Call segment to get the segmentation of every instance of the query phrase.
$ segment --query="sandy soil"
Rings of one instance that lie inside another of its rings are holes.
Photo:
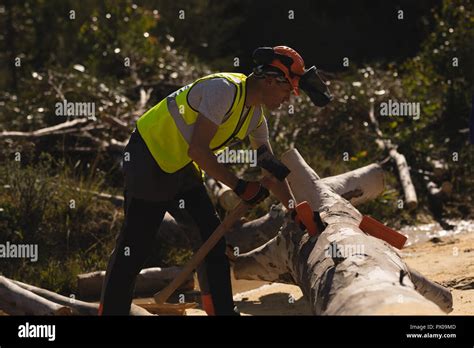
[[[454,302],[454,310],[449,315],[474,315],[474,233],[457,235],[454,237],[436,238],[424,243],[408,247],[400,253],[409,266],[417,270],[430,279],[446,286],[452,290]],[[234,280],[233,279],[234,299],[242,315],[311,315],[308,302],[302,297],[302,293],[298,286],[276,283],[268,283],[256,281]],[[206,315],[201,309],[191,309],[185,312],[189,315]]]
[[[449,315],[474,315],[474,233],[469,233],[446,238],[435,238],[428,242],[407,248],[402,254],[408,265],[434,281],[450,288],[452,291],[454,302],[454,310]]]

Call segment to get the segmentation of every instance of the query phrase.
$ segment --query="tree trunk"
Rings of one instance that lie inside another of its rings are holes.
[[[71,309],[65,306],[53,302],[22,288],[5,277],[0,276],[0,309],[11,315],[71,315],[72,313]]]
[[[358,227],[362,216],[350,203],[341,197],[319,179],[317,175],[304,161],[295,149],[283,154],[282,160],[292,171],[288,178],[295,197],[298,201],[307,200],[313,209],[320,211],[322,220],[329,225],[318,238],[311,238],[290,221],[285,224],[276,237],[258,248],[237,258],[234,265],[234,273],[237,279],[258,279],[266,281],[293,283],[299,285],[309,302],[313,313],[317,315],[400,314],[442,314],[441,308],[421,295],[416,290],[408,268],[394,249],[386,243],[362,232]]]
[[[135,288],[135,295],[146,296],[152,295],[166,286],[171,282],[180,271],[182,267],[176,267],[162,268],[156,267],[154,268],[143,269],[137,277]],[[86,298],[91,299],[100,297],[103,282],[105,275],[105,271],[98,271],[85,274],[81,274],[77,276],[78,292],[80,298]],[[191,275],[188,279],[179,289],[180,290],[185,291],[194,289],[194,279]]]

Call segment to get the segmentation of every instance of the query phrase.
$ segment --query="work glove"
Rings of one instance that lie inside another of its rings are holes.
[[[311,207],[308,202],[304,201],[296,206],[291,212],[291,216],[294,221],[303,231],[307,231],[310,236],[318,235],[323,232],[326,226],[322,221],[320,217],[319,212],[313,211]]]
[[[239,179],[237,184],[233,191],[242,199],[245,203],[253,205],[258,203],[262,201],[269,196],[269,192],[260,182],[256,181],[247,181]]]

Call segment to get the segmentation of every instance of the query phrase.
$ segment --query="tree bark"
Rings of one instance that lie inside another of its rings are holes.
[[[145,296],[152,295],[166,286],[174,279],[181,269],[181,267],[176,267],[162,268],[157,267],[153,268],[143,269],[137,277],[135,288],[135,295]],[[81,274],[77,276],[77,284],[79,297],[91,299],[100,297],[103,282],[105,275],[105,271],[98,271],[85,274]],[[195,289],[194,288],[194,279],[191,275],[186,282],[178,289],[184,291]]]
[[[417,198],[416,192],[414,186],[412,182],[408,164],[404,155],[400,154],[394,147],[388,151],[390,155],[395,161],[399,174],[400,181],[404,192],[405,199],[406,205],[409,210],[415,209],[418,203]]]
[[[453,309],[453,300],[452,295],[449,289],[440,284],[432,282],[419,273],[419,272],[409,268],[409,275],[414,284],[416,289],[419,293],[425,297],[438,305],[445,313],[450,313]]]
[[[11,315],[71,315],[72,313],[71,309],[65,306],[53,302],[22,288],[5,277],[0,276],[0,309]]]
[[[320,211],[322,220],[329,225],[318,238],[310,237],[290,221],[286,222],[276,237],[258,248],[237,258],[234,265],[234,273],[237,279],[256,279],[298,284],[309,301],[313,313],[317,315],[399,314],[442,314],[441,308],[417,292],[408,268],[394,249],[385,242],[365,234],[358,227],[362,216],[349,202],[341,197],[319,179],[317,175],[304,161],[295,149],[283,154],[282,160],[292,171],[288,178],[295,197],[298,201],[307,200],[313,209]]]

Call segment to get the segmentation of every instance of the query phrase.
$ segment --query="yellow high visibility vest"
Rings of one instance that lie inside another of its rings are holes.
[[[187,154],[198,112],[191,107],[188,102],[188,94],[195,84],[204,80],[218,77],[226,79],[236,87],[236,93],[231,107],[227,114],[228,118],[220,125],[209,145],[210,150],[217,152],[228,146],[235,139],[243,140],[249,132],[259,126],[263,120],[263,109],[259,116],[254,115],[254,105],[244,116],[244,110],[246,95],[246,76],[238,73],[218,73],[203,77],[171,94],[141,116],[137,122],[137,129],[154,158],[163,171],[172,174],[193,161]]]

